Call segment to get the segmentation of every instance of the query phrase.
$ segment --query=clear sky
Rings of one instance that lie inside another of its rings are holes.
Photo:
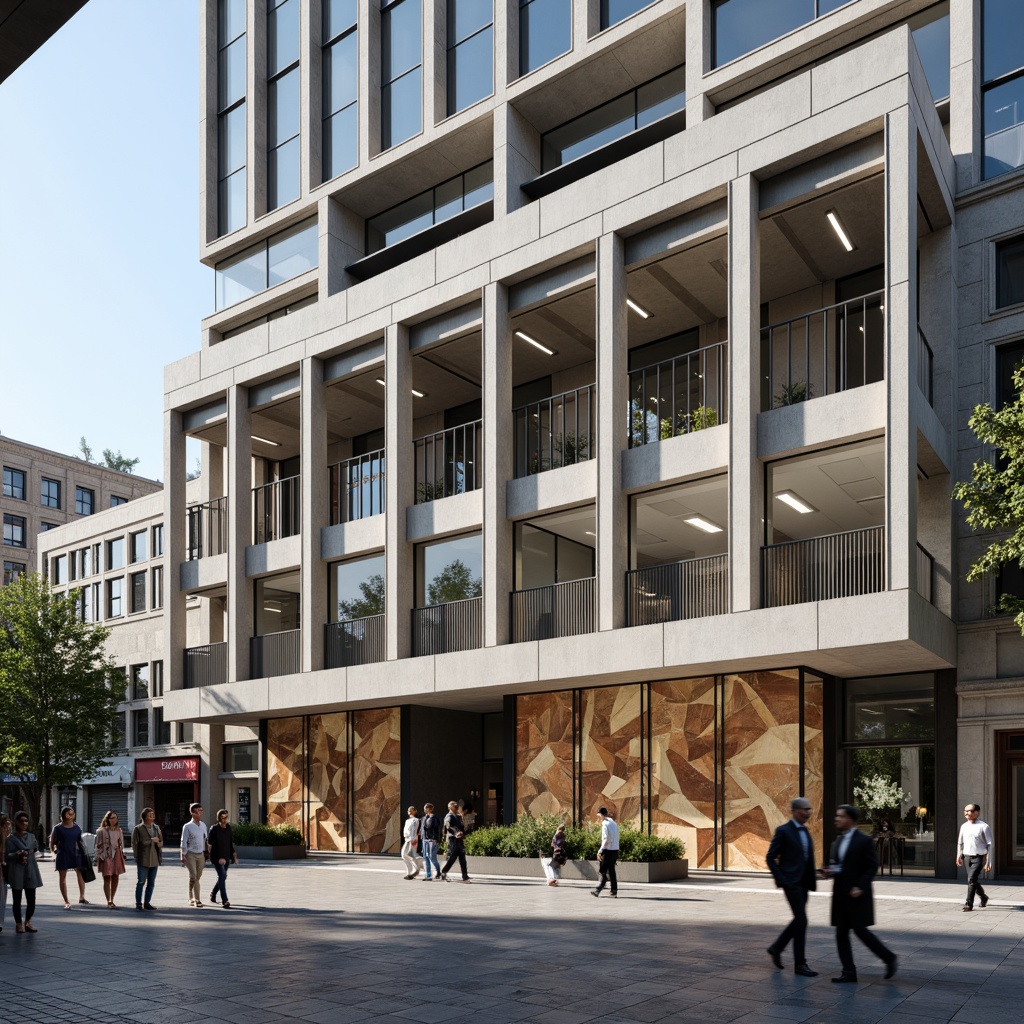
[[[142,459],[135,472],[162,479],[163,366],[200,348],[200,319],[213,310],[213,273],[198,262],[198,4],[193,0],[92,0],[0,86],[0,434],[72,455],[84,434],[97,458],[105,447]]]

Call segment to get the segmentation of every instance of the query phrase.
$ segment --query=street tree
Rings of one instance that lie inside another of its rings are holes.
[[[140,457],[130,458],[123,455],[120,450],[116,452],[109,448],[102,450],[102,462],[95,462],[92,449],[87,442],[85,436],[81,436],[79,446],[79,457],[87,462],[120,472],[130,474],[141,461]]]
[[[349,600],[339,600],[338,605],[339,619],[357,619],[383,613],[385,609],[385,584],[383,575],[378,573],[371,576],[359,584],[360,597]]]
[[[432,579],[427,588],[428,600],[430,604],[440,604],[480,596],[482,592],[482,579],[473,577],[470,568],[460,559],[456,559],[447,565]]]
[[[49,831],[50,802],[54,788],[69,788],[94,775],[115,749],[117,706],[125,696],[109,683],[115,667],[104,652],[109,629],[80,621],[77,590],[66,596],[54,593],[45,579],[37,574],[25,574],[0,590],[0,770],[19,778],[26,804],[34,815],[41,814]]]

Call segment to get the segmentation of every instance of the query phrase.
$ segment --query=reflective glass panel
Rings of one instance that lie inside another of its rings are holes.
[[[720,66],[760,47],[815,19],[815,0],[715,0],[713,11],[714,66]]]
[[[216,306],[218,310],[243,300],[265,289],[267,276],[266,251],[263,243],[218,266],[215,271],[216,285]]]
[[[382,47],[382,80],[387,83],[420,64],[422,59],[422,21],[420,0],[400,0],[381,14]]]
[[[1009,171],[1024,165],[1024,76],[983,92],[983,109],[984,153],[983,176],[989,178]]]
[[[384,575],[385,571],[384,556],[380,555],[332,565],[330,576],[331,596],[329,610],[331,621],[337,621],[362,618],[384,612],[385,588]]]
[[[464,209],[468,210],[476,206],[493,199],[493,161],[488,161],[478,167],[466,172],[464,176]]]
[[[218,107],[221,111],[244,97],[246,89],[246,41],[244,37],[235,40],[220,54],[219,63]]]
[[[299,134],[299,69],[295,68],[277,80],[268,83],[267,90],[268,114],[268,145],[272,148]]]
[[[448,0],[448,46],[450,47],[465,39],[493,21],[493,13],[492,0]]]
[[[1024,302],[1024,238],[1018,238],[998,244],[996,248],[997,308]]]
[[[602,0],[602,29],[614,25],[649,5],[653,0]]]
[[[476,534],[454,538],[432,544],[417,546],[417,606],[431,605],[480,596],[482,589],[482,547],[481,534]]]
[[[246,222],[246,176],[244,167],[219,183],[218,207],[219,211],[219,235],[227,234],[244,226]]]
[[[437,186],[434,192],[434,222],[438,223],[456,215],[463,210],[463,191],[462,178],[459,177]]]
[[[268,287],[272,287],[318,266],[318,236],[317,225],[314,221],[297,227],[290,232],[284,233],[272,240],[269,247],[268,274]]]
[[[422,127],[422,111],[421,90],[422,68],[417,68],[382,89],[382,108],[383,112],[382,135],[382,148],[388,149],[418,134]]]
[[[492,94],[493,90],[493,29],[489,27],[451,49],[448,55],[448,113],[452,114],[467,107]]]
[[[1020,0],[983,0],[982,21],[983,45],[983,81],[989,82],[1024,66],[1024,18]]]
[[[637,128],[641,128],[662,118],[683,109],[685,105],[685,67],[679,67],[642,86],[637,89]]]
[[[935,733],[934,682],[931,673],[889,677],[854,679],[846,681],[846,739],[853,741],[873,741],[909,739],[932,739]]]
[[[943,3],[909,19],[907,23],[911,29],[914,41],[924,68],[933,99],[938,101],[949,97],[950,63],[949,3]]]
[[[245,166],[246,154],[246,129],[245,106],[243,103],[219,119],[220,134],[219,144],[220,166],[220,177],[224,177]]]
[[[357,23],[357,0],[323,0],[323,12],[324,20],[323,37],[325,41],[331,39]]]
[[[269,152],[268,157],[268,209],[275,209],[298,198],[300,193],[300,140],[297,136]]]
[[[299,0],[286,0],[282,4],[268,13],[267,32],[267,46],[268,78],[299,60]]]
[[[324,121],[323,126],[323,179],[326,181],[356,166],[358,159],[358,105],[354,103]]]
[[[571,49],[572,43],[572,9],[571,0],[531,0],[520,8],[520,76],[538,68]]]
[[[635,97],[632,92],[585,114],[560,128],[546,134],[543,141],[543,169],[546,171],[586,154],[633,131],[635,126]]]
[[[358,33],[353,32],[330,47],[325,56],[323,72],[324,78],[323,106],[325,116],[334,113],[356,100],[358,84]]]
[[[246,0],[221,0],[219,12],[219,41],[221,46],[226,45],[246,30]]]
[[[368,249],[372,252],[393,244],[433,224],[433,191],[427,191],[373,218],[367,223],[368,233]]]

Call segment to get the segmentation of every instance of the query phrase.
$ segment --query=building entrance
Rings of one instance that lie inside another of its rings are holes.
[[[997,771],[996,806],[993,825],[997,859],[997,869],[1000,874],[1024,875],[1024,732],[997,732]]]

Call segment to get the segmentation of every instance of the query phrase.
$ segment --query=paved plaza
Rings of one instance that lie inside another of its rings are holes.
[[[856,987],[829,983],[838,970],[827,893],[811,897],[808,957],[819,978],[795,977],[789,949],[784,972],[775,971],[764,949],[788,919],[785,901],[765,877],[700,875],[684,882],[651,886],[623,885],[618,898],[591,899],[588,883],[564,883],[554,889],[537,880],[478,877],[474,884],[404,881],[398,858],[316,857],[304,863],[242,864],[229,877],[232,909],[187,907],[185,871],[173,863],[161,869],[154,901],[159,911],[143,915],[133,910],[133,868],[121,886],[119,911],[106,910],[98,882],[87,888],[94,905],[63,911],[51,862],[44,863],[37,935],[16,935],[9,908],[0,942],[0,1019],[15,1022],[178,1024],[265,1024],[298,1020],[319,1024],[438,1022],[577,1024],[598,1020],[605,1024],[814,1021],[901,1024],[951,1020],[971,1024],[1021,1021],[1024,1002],[1024,886],[992,884],[988,909],[962,914],[963,885],[932,880],[884,880],[876,888],[877,933],[900,955],[899,974],[886,983],[880,965],[854,940],[860,980]],[[208,893],[215,879],[208,868],[202,892]]]

